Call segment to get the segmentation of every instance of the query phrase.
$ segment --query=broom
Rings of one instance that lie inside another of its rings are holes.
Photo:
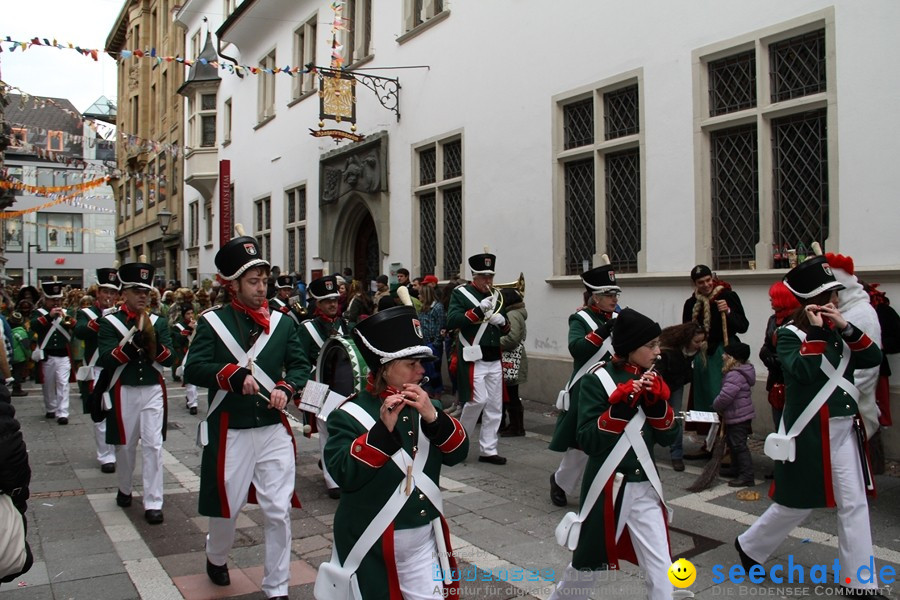
[[[712,455],[704,469],[691,486],[685,489],[691,492],[699,492],[708,488],[712,482],[717,477],[725,453],[726,445],[724,434],[726,425],[720,418],[719,428],[711,451]],[[723,343],[727,344],[728,339],[727,328],[727,317],[725,312],[720,313],[722,319]]]

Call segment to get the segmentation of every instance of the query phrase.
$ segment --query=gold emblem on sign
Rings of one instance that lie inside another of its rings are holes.
[[[345,120],[355,123],[355,81],[352,76],[341,74],[323,74],[320,79],[321,117],[331,119],[340,122]]]

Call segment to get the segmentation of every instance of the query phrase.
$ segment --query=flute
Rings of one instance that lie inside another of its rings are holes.
[[[662,359],[662,355],[657,355],[651,364],[651,366],[646,369],[639,380],[643,380],[647,374],[655,373],[655,369],[658,363]],[[628,397],[628,401],[629,405],[634,406],[634,402],[635,392],[631,392]]]
[[[430,379],[428,376],[424,376],[422,380],[418,384],[421,385],[428,382]],[[392,411],[396,405],[394,405],[387,408],[388,412],[392,412]],[[405,395],[401,393],[401,395],[405,400],[406,396]]]
[[[303,423],[303,421],[293,415],[284,408],[279,409],[275,409],[284,415],[289,419],[297,423],[302,426],[303,433],[308,435],[311,431],[311,426],[307,424]],[[268,403],[270,399],[260,392],[257,392],[257,395]]]

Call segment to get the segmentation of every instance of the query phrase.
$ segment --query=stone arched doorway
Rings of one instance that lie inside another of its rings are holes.
[[[353,254],[353,266],[354,278],[361,280],[366,286],[380,274],[381,259],[377,232],[374,221],[370,213],[366,212],[355,236]]]

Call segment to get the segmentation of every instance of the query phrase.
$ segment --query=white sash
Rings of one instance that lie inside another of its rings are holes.
[[[319,348],[321,349],[324,344],[324,340],[319,333],[313,321],[314,320],[306,320],[303,324]]]
[[[202,314],[200,318],[205,318],[239,365],[247,365],[256,380],[270,393],[274,388],[276,384],[262,369],[255,369],[250,366],[268,343],[281,318],[282,313],[278,312],[271,313],[270,320],[269,333],[264,332],[255,342],[249,351],[245,352],[240,345],[215,312],[211,311]],[[220,405],[227,393],[225,390],[217,390],[210,404],[205,417],[198,425],[197,444],[202,447],[208,445],[208,419]]]
[[[93,369],[99,357],[99,345],[85,365],[79,367],[76,373],[76,381],[89,381],[94,379],[93,374]],[[90,320],[96,321],[98,318],[96,314],[89,308],[83,308],[82,311],[88,316]]]
[[[579,370],[575,372],[567,383],[563,390],[559,392],[556,404],[557,410],[568,411],[570,403],[570,390],[583,376],[611,350],[612,346],[612,335],[609,335],[602,343],[598,351],[585,362]],[[591,331],[595,331],[598,327],[595,321],[583,310],[579,310],[576,314],[586,322]],[[612,318],[617,318],[618,314],[613,312]]]
[[[570,550],[574,551],[578,544],[581,525],[592,510],[608,480],[612,477],[619,464],[624,458],[629,448],[633,449],[650,482],[666,509],[668,522],[672,521],[673,511],[666,505],[659,477],[641,434],[647,416],[639,406],[637,412],[625,427],[623,434],[619,439],[595,476],[578,514],[570,512],[564,516],[555,531],[557,542]],[[595,373],[610,397],[616,386],[610,375],[604,368]],[[617,525],[616,540],[621,533],[624,520]]]
[[[122,346],[126,343],[133,337],[136,328],[128,329],[123,322],[115,318],[113,313],[103,317],[114,326],[122,336],[118,346]],[[107,390],[112,390],[118,381],[124,369],[128,363],[118,365],[113,373],[108,386]],[[110,410],[112,406],[108,391],[102,395],[102,403],[104,410]],[[161,375],[163,372],[163,367],[154,360],[150,363]],[[151,326],[154,326],[159,317],[151,314],[149,318]]]
[[[480,342],[485,332],[489,322],[485,319],[481,324],[471,344],[467,341],[461,331],[459,334],[459,339],[463,346],[463,357],[466,362],[474,362],[482,358],[482,354],[480,346]],[[471,293],[462,286],[457,289],[472,303],[474,307],[479,307],[480,303]]]
[[[62,326],[63,318],[59,317],[51,321],[51,326],[39,347],[32,354],[32,360],[39,361],[45,360],[44,351],[52,336],[55,331],[59,332],[67,341],[71,341],[71,335]],[[38,309],[39,313],[44,317],[48,316],[49,312],[43,309]]]
[[[823,353],[821,360],[820,369],[829,379],[799,415],[789,430],[785,431],[784,418],[778,425],[778,431],[767,436],[764,446],[764,453],[775,460],[793,462],[796,456],[795,439],[821,409],[839,386],[857,402],[859,398],[859,390],[850,382],[842,377],[849,363],[852,352],[846,342],[842,339],[843,349],[839,363],[837,367],[832,366]],[[785,327],[791,331],[804,343],[807,337],[805,333],[792,324]]]

